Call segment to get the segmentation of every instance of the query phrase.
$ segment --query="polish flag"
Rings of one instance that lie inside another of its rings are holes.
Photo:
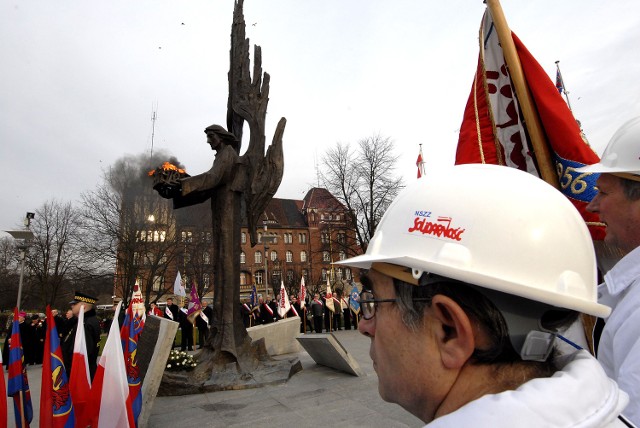
[[[114,321],[111,325],[108,337],[98,364],[90,397],[91,409],[90,423],[92,427],[103,428],[135,428],[128,382],[118,322],[122,301],[117,306],[114,316]]]
[[[88,412],[88,399],[91,388],[91,379],[89,369],[88,358],[84,326],[84,305],[81,305],[77,325],[75,337],[70,377],[69,382],[69,388],[72,399],[72,403],[76,417],[76,426],[85,427],[89,425]]]

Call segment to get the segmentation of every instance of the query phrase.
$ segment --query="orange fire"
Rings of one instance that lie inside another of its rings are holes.
[[[153,176],[157,170],[169,171],[170,170],[176,171],[181,174],[185,174],[187,172],[183,169],[179,168],[176,166],[168,162],[164,162],[159,168],[149,171],[148,176]]]

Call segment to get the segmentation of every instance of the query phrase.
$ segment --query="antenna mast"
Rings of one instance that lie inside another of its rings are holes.
[[[154,141],[155,131],[155,124],[157,117],[157,104],[154,110],[153,108],[151,120],[152,120],[152,129],[151,142],[150,159],[152,162],[153,158]]]

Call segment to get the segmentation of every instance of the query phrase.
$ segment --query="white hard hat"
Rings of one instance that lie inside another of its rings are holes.
[[[622,125],[613,135],[603,153],[600,162],[576,169],[577,172],[596,173],[609,173],[619,175],[625,178],[640,181],[640,117],[635,117]]]
[[[401,266],[411,269],[407,275],[417,280],[425,271],[490,289],[559,307],[604,317],[610,313],[610,308],[597,303],[596,260],[592,241],[585,222],[569,200],[553,187],[533,175],[508,167],[492,165],[471,164],[456,166],[436,174],[428,174],[405,188],[392,203],[381,220],[365,254],[337,263],[367,269],[374,263]]]

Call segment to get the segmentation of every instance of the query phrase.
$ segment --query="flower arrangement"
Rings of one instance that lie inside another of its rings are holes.
[[[168,361],[167,360],[166,370],[173,371],[191,371],[196,367],[197,363],[193,355],[189,354],[185,351],[171,350]]]

